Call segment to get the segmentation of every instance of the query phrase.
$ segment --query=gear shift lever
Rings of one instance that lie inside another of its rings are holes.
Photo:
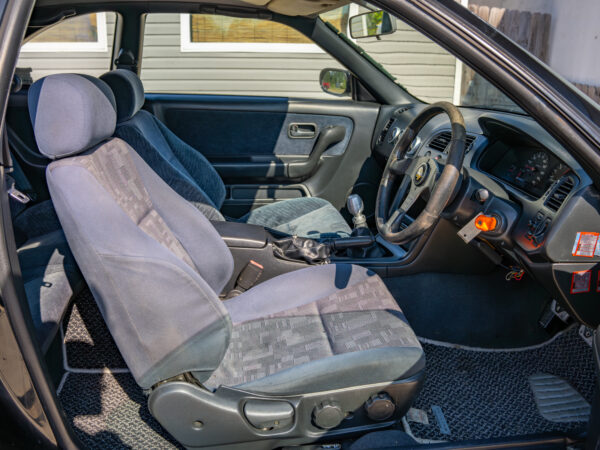
[[[347,207],[348,211],[352,214],[353,218],[354,229],[352,235],[361,235],[370,234],[369,231],[365,215],[363,213],[364,208],[364,204],[362,198],[357,194],[353,194],[347,197]]]

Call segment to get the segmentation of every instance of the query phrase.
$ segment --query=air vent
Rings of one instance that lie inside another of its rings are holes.
[[[394,118],[390,118],[382,130],[381,134],[378,138],[377,143],[378,145],[383,143],[386,135],[392,125],[395,121],[395,119]]]
[[[430,142],[428,146],[433,149],[441,152],[445,152],[451,139],[451,132],[445,131],[435,136]],[[476,138],[476,136],[472,135],[467,135],[465,145],[465,152],[468,153],[471,149],[472,145]]]
[[[547,208],[555,212],[559,210],[562,205],[575,186],[575,179],[571,176],[565,176],[556,182],[552,187],[544,203]]]

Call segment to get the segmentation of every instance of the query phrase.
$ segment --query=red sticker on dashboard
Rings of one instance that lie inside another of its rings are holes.
[[[588,271],[583,271],[573,272],[570,293],[573,294],[585,293],[590,292],[590,288],[592,275],[592,273],[589,269]]]
[[[578,232],[576,236],[572,252],[573,256],[593,258],[596,254],[600,233],[592,232]]]

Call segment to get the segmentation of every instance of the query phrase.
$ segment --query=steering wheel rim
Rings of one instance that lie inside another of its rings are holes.
[[[420,236],[434,225],[451,199],[460,178],[465,153],[466,131],[462,114],[456,106],[448,102],[437,102],[427,107],[412,120],[390,154],[378,190],[375,213],[377,230],[384,239],[395,244],[403,244]],[[448,156],[444,167],[440,175],[438,164],[431,157],[409,158],[406,154],[412,143],[422,128],[433,118],[443,112],[449,117],[451,124],[451,139],[448,145]],[[408,227],[398,230],[403,218],[414,202],[426,192],[430,194],[426,207]],[[399,176],[403,177],[393,202],[390,204],[394,183]]]

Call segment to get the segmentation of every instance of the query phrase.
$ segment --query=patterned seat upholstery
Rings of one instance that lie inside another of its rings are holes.
[[[102,81],[73,73],[45,77],[31,86],[29,101],[36,138],[40,151],[54,160],[47,168],[47,179],[51,196],[71,249],[111,333],[138,385],[149,390],[160,382],[189,372],[207,386],[234,385],[256,392],[293,394],[405,380],[424,370],[424,352],[399,308],[379,277],[365,268],[349,265],[314,266],[271,279],[228,301],[218,299],[233,272],[233,256],[209,220],[165,183],[124,140],[111,137],[117,121],[113,94]]]
[[[219,175],[209,162],[198,150],[191,147],[180,139],[152,114],[141,109],[144,103],[144,89],[141,81],[133,72],[123,69],[118,69],[100,76],[114,91],[116,100],[118,126],[115,134],[131,145],[135,150],[169,186],[204,213],[211,220],[226,220],[219,211],[225,199],[225,186]],[[239,221],[266,227],[282,233],[313,238],[332,237],[346,237],[352,230],[336,208],[323,198],[302,197],[278,202],[260,207],[243,216]]]

